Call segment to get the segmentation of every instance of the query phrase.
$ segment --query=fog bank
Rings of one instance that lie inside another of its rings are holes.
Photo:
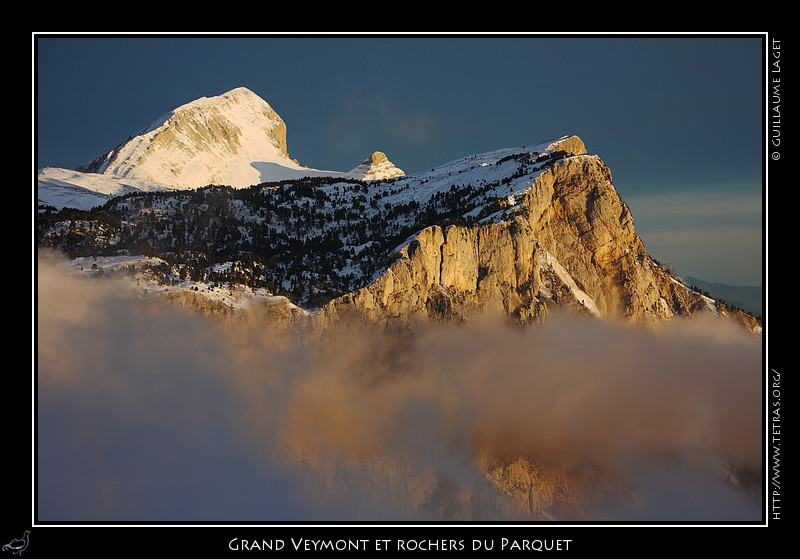
[[[300,341],[257,311],[237,321],[221,322],[140,297],[121,281],[76,279],[55,259],[39,259],[37,274],[37,516],[42,520],[262,521],[305,520],[459,519],[504,520],[547,508],[559,520],[548,500],[556,489],[567,495],[558,502],[593,518],[618,520],[734,520],[759,518],[758,500],[741,487],[759,477],[761,458],[761,344],[734,325],[711,318],[675,322],[653,329],[554,315],[544,325],[515,329],[488,319],[468,326],[441,325],[394,332],[352,324]],[[530,486],[510,498],[497,488],[523,481]]]

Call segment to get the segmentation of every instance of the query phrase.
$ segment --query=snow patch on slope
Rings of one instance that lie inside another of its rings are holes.
[[[87,210],[103,204],[110,198],[134,192],[148,192],[173,190],[172,187],[141,179],[94,173],[86,173],[60,168],[47,167],[38,170],[37,181],[37,199],[39,203],[52,206],[58,209],[66,207]]]
[[[601,314],[592,298],[581,289],[578,286],[574,280],[568,272],[552,254],[545,250],[539,260],[542,264],[552,269],[562,282],[567,285],[576,300],[582,304],[593,316],[600,317]]]

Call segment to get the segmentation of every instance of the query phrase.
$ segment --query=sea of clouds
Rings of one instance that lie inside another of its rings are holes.
[[[122,281],[74,278],[58,255],[40,252],[36,272],[36,505],[38,519],[49,521],[343,521],[461,519],[500,520],[525,518],[525,511],[504,500],[479,464],[500,464],[522,455],[552,471],[613,487],[613,499],[581,502],[583,518],[609,520],[727,521],[761,519],[758,489],[762,458],[762,342],[735,325],[710,317],[647,328],[553,314],[545,323],[520,330],[487,318],[468,325],[441,325],[394,331],[354,323],[299,337],[255,311],[231,321],[215,320],[142,297]]]

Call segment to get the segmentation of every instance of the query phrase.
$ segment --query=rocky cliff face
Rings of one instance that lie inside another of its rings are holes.
[[[635,232],[631,212],[614,189],[610,171],[596,155],[588,155],[582,141],[573,135],[547,147],[550,151],[564,150],[575,155],[561,159],[537,177],[506,220],[474,226],[456,225],[427,227],[399,251],[399,259],[371,284],[330,303],[323,310],[323,316],[331,318],[353,310],[374,321],[407,320],[416,317],[465,320],[477,313],[492,313],[510,317],[524,324],[542,319],[552,307],[568,307],[593,316],[624,319],[637,322],[689,315],[706,306],[704,298],[678,283],[649,257],[641,240]]]

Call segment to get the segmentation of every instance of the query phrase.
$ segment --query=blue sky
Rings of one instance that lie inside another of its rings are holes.
[[[632,209],[636,227],[652,257],[674,264],[680,274],[736,285],[762,285],[763,36],[758,35],[731,37],[721,35],[666,37],[630,36],[560,37],[518,36],[311,37],[243,36],[232,37],[67,35],[59,37],[38,36],[34,42],[35,165],[72,168],[104,152],[170,110],[199,97],[216,95],[243,85],[269,103],[287,123],[288,154],[311,168],[349,170],[378,149],[409,174],[472,153],[532,143],[566,134],[577,134],[610,167],[616,189]]]

